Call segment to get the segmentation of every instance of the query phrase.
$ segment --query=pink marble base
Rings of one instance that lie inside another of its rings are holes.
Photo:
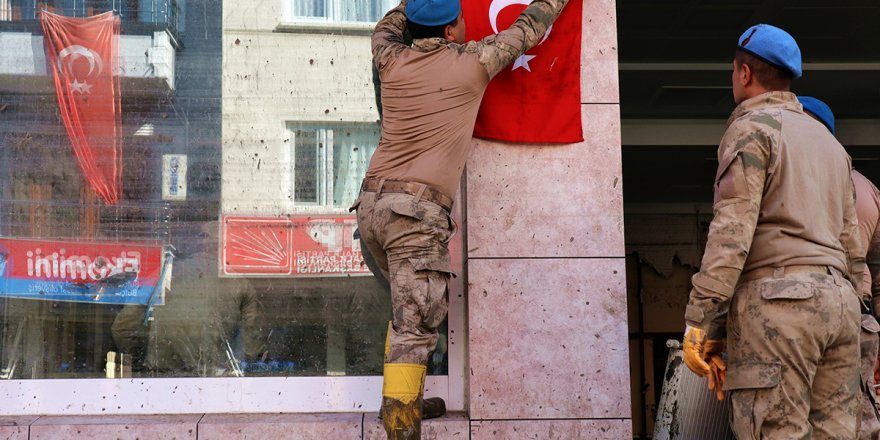
[[[363,414],[345,414],[222,414],[206,415],[199,424],[199,440],[254,440],[258,439],[287,440],[319,440],[342,439],[361,439]]]
[[[468,256],[481,258],[530,257],[624,257],[622,171],[619,106],[615,104],[582,104],[585,141],[577,144],[559,145],[527,145],[507,144],[477,139],[467,167],[467,216]]]
[[[469,440],[469,421],[466,415],[462,413],[450,413],[440,418],[423,421],[422,433],[421,440]],[[386,440],[387,436],[382,425],[382,421],[378,419],[378,413],[369,413],[364,415],[364,440]]]
[[[30,425],[30,440],[56,440],[60,439],[71,440],[136,440],[140,439],[163,440],[197,440],[197,424],[202,415],[196,415],[144,416],[51,416],[41,417]]]
[[[2,416],[0,419],[0,439],[7,440],[28,440],[29,436],[29,425],[39,418],[35,416]]]
[[[495,440],[499,439],[510,440],[528,439],[555,440],[587,439],[592,440],[623,440],[632,438],[631,425],[630,420],[532,420],[471,422],[471,440]]]
[[[631,414],[624,258],[614,259],[537,259],[469,260],[469,405],[471,419],[488,419],[629,418]]]

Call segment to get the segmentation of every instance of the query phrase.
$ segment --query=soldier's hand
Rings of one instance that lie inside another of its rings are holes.
[[[724,400],[724,395],[723,386],[726,379],[726,366],[720,355],[712,355],[708,362],[710,367],[711,373],[708,377],[708,389],[716,392],[716,397],[719,401]]]
[[[715,391],[717,400],[724,400],[723,384],[726,379],[726,365],[723,359],[722,354],[724,350],[724,340],[716,339],[707,339],[704,345],[704,360],[710,367],[711,373],[708,377],[708,388]]]
[[[688,326],[684,338],[683,349],[683,359],[688,368],[700,377],[705,377],[711,374],[711,370],[704,357],[706,339],[706,330]]]

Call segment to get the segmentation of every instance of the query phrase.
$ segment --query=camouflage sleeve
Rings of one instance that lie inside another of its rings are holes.
[[[873,240],[872,236],[877,234],[877,218],[880,213],[880,204],[878,204],[877,190],[871,182],[857,171],[853,170],[851,176],[856,199],[855,208],[858,224],[859,242],[861,246],[861,252],[867,259]],[[860,285],[855,286],[865,300],[870,300],[872,296],[872,277],[868,267],[864,269]]]
[[[719,166],[716,174],[713,205],[714,217],[710,225],[706,247],[699,272],[692,277],[692,288],[684,319],[688,325],[709,330],[716,318],[726,307],[733,293],[751,246],[758,218],[766,177],[771,165],[771,150],[776,143],[775,136],[765,121],[736,121],[727,130],[718,151]]]
[[[866,267],[865,272],[868,273],[871,279],[870,293],[872,308],[875,317],[880,317],[880,225],[874,231],[873,235],[868,242],[868,247],[866,259]],[[880,210],[880,193],[875,189],[874,199],[877,201],[878,210]]]
[[[488,36],[476,43],[478,47],[479,60],[489,74],[490,79],[524,53],[538,44],[549,26],[557,19],[563,8],[570,0],[534,0],[521,14],[511,27],[494,35]]]
[[[407,0],[402,0],[398,6],[390,10],[376,25],[372,35],[371,44],[372,52],[375,65],[381,72],[389,61],[393,60],[400,52],[406,49],[403,36],[406,26],[405,8]]]
[[[844,228],[840,236],[840,241],[847,259],[847,271],[846,276],[853,286],[856,292],[860,292],[863,280],[863,274],[865,270],[865,256],[866,252],[861,243],[858,218],[856,208],[855,189],[851,177],[849,180],[848,197],[846,197],[844,209]]]
[[[868,301],[872,295],[872,281],[873,279],[871,273],[866,266],[861,280],[861,284],[855,286],[859,294]],[[866,248],[871,244],[872,239],[870,230],[869,229],[869,225],[864,224],[862,219],[859,217],[859,241],[862,246],[862,250],[866,255],[866,263],[867,263],[869,249]],[[858,200],[858,192],[856,196]]]

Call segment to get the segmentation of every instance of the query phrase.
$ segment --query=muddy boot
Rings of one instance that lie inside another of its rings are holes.
[[[426,371],[426,367],[422,365],[410,364],[385,364],[384,373],[383,396],[380,414],[389,440],[420,440],[424,383]]]
[[[446,408],[445,403],[443,399],[438,397],[431,397],[423,400],[422,409],[422,419],[424,420],[436,418],[443,416],[446,412]]]
[[[423,399],[422,406],[422,420],[437,418],[445,415],[446,411],[445,403],[443,399],[438,397]],[[383,419],[381,412],[378,417],[379,421]]]

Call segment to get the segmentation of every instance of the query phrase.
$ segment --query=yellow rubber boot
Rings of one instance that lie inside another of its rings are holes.
[[[420,440],[422,412],[422,405],[426,366],[414,364],[385,364],[384,369],[383,397],[380,411],[385,429],[389,440]]]

